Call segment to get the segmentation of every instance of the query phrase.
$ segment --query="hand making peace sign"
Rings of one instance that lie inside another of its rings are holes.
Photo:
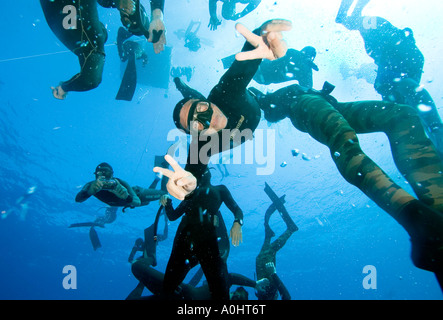
[[[167,189],[169,193],[177,199],[182,200],[196,188],[197,182],[196,178],[189,172],[184,170],[170,155],[166,155],[165,160],[172,166],[172,172],[171,170],[159,167],[153,167],[153,172],[160,173],[169,178],[167,185]]]
[[[253,46],[257,49],[236,54],[236,60],[240,61],[258,59],[262,59],[275,60],[285,55],[287,50],[287,46],[284,40],[283,41],[281,31],[288,31],[292,29],[292,24],[290,21],[281,19],[276,19],[265,22],[260,29],[260,36],[255,34],[249,30],[243,25],[239,23],[236,24],[236,30],[245,37],[245,39]]]

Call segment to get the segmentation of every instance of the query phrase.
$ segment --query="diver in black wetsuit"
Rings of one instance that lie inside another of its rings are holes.
[[[107,39],[107,32],[105,27],[99,20],[96,0],[82,0],[78,1],[68,0],[50,1],[52,0],[39,0],[49,27],[61,42],[78,57],[81,69],[79,73],[74,76],[70,80],[61,82],[57,87],[51,87],[54,97],[58,99],[64,99],[68,91],[87,91],[96,88],[101,82],[105,57],[104,45]],[[76,9],[75,14],[75,18],[77,22],[76,28],[70,28],[65,25],[65,20],[67,16],[63,11],[66,6],[72,6]]]
[[[86,183],[77,195],[75,199],[76,202],[83,202],[92,196],[94,196],[101,201],[113,207],[124,207],[128,206],[133,207],[141,206],[141,200],[131,186],[122,179],[113,177],[113,169],[108,163],[101,163],[96,168],[95,172],[96,180]]]
[[[291,300],[291,297],[287,289],[277,274],[275,266],[276,262],[276,254],[283,247],[294,232],[298,230],[298,228],[284,207],[284,195],[279,199],[266,182],[265,191],[273,202],[267,210],[265,214],[264,224],[265,228],[265,237],[263,245],[259,253],[256,258],[256,262],[257,286],[260,290],[256,290],[256,294],[259,300],[276,300],[279,292],[282,300]],[[271,239],[276,235],[268,224],[271,216],[277,209],[284,220],[287,228],[276,240],[271,243]]]
[[[53,96],[58,99],[65,99],[68,91],[88,91],[94,89],[101,83],[104,64],[105,62],[105,51],[104,46],[107,39],[107,32],[105,27],[99,20],[97,8],[97,2],[104,7],[114,7],[119,9],[121,15],[126,16],[128,20],[135,23],[138,27],[132,29],[134,32],[140,28],[140,16],[135,16],[132,11],[135,10],[134,3],[138,3],[140,0],[76,0],[60,0],[56,1],[46,0],[39,0],[49,27],[61,42],[79,58],[80,72],[67,81],[62,81],[57,87],[51,87]],[[164,0],[151,1],[152,21],[149,29],[152,35],[158,34],[160,39],[154,46],[155,52],[160,51],[164,48],[165,38],[164,40],[163,9]],[[75,19],[76,23],[68,24],[69,19]],[[66,8],[76,8],[73,10],[64,12]],[[143,8],[139,4],[136,8]],[[152,37],[147,41],[153,41]]]
[[[243,212],[232,197],[228,189],[223,185],[214,186],[210,184],[211,174],[207,169],[202,178],[201,185],[191,200],[185,200],[174,210],[170,198],[165,208],[169,220],[174,221],[185,214],[178,228],[169,261],[167,265],[164,280],[164,292],[165,298],[170,299],[177,288],[191,268],[195,265],[195,261],[199,262],[206,277],[213,300],[229,300],[229,286],[227,265],[226,260],[229,253],[229,243],[218,239],[220,234],[227,233],[219,211],[220,206],[224,203],[233,212],[235,219],[230,234],[233,245],[237,246],[242,240],[241,227],[243,223]],[[222,245],[225,249],[222,252]]]
[[[162,179],[162,190],[155,189],[161,178],[156,177],[151,185],[148,189],[137,186],[132,187],[125,181],[119,178],[113,177],[113,169],[109,164],[104,162],[97,166],[95,172],[96,180],[86,183],[81,190],[76,196],[75,202],[83,202],[93,196],[110,206],[106,210],[106,215],[99,217],[93,222],[77,223],[69,225],[70,228],[77,227],[91,227],[90,233],[91,241],[94,247],[100,247],[97,235],[95,234],[94,227],[104,227],[104,225],[114,222],[117,216],[117,211],[118,207],[123,207],[123,212],[127,207],[132,208],[147,205],[152,201],[159,200],[161,196],[166,194],[166,179]],[[158,165],[165,167],[164,163]]]
[[[144,36],[148,41],[153,43],[154,52],[159,53],[164,50],[164,46],[166,43],[166,32],[163,20],[164,4],[166,0],[150,0],[151,14],[151,21],[150,21],[145,9],[139,0],[98,0],[101,6],[117,8],[120,6],[122,1],[133,3],[133,10],[120,10],[121,21],[122,23],[132,35],[139,36]]]
[[[133,273],[153,295],[141,297],[139,296],[130,295],[127,299],[156,300],[163,300],[163,283],[165,274],[149,266],[145,266],[137,263],[133,265]],[[200,279],[201,275],[197,272],[189,283],[181,283],[172,295],[172,298],[176,300],[211,300],[212,296],[207,282],[205,280],[202,285],[198,286],[198,281],[193,280],[196,278]],[[229,287],[235,285],[256,288],[257,282],[243,275],[236,273],[228,273],[228,283]],[[232,296],[231,300],[235,300]]]
[[[254,75],[263,58],[272,59],[283,56],[286,52],[287,48],[281,37],[280,32],[291,29],[291,22],[284,20],[272,20],[265,23],[253,33],[240,24],[236,25],[237,30],[243,34],[247,40],[241,53],[237,53],[236,60],[221,78],[219,82],[211,91],[207,99],[201,94],[194,90],[177,104],[173,112],[173,119],[176,126],[189,134],[198,134],[192,140],[188,154],[188,161],[184,171],[171,156],[166,156],[167,161],[172,165],[175,172],[155,167],[153,171],[161,173],[169,178],[167,189],[172,196],[182,200],[195,189],[199,180],[206,169],[210,156],[235,147],[249,139],[253,138],[252,134],[260,122],[261,114],[260,108],[253,96],[246,88]],[[179,90],[183,92],[188,92],[189,88],[177,79],[176,83]],[[203,147],[209,147],[205,144],[211,145],[206,154],[200,152]],[[202,143],[208,136],[210,139],[209,143]],[[193,94],[196,98],[191,98]]]
[[[144,241],[142,238],[138,238],[135,242],[130,254],[128,260],[132,265],[132,269],[135,270],[134,274],[138,274],[137,270],[143,270],[150,266],[157,267],[156,247],[159,242],[167,239],[168,235],[168,222],[163,205],[161,205],[154,220],[153,224],[144,230]],[[140,281],[136,288],[131,292],[127,298],[129,300],[137,299],[141,297],[143,290],[145,286],[141,280],[144,277],[137,276]],[[157,231],[160,218],[164,214],[164,226],[163,233],[159,234]],[[135,254],[139,251],[143,252],[142,256],[134,260]],[[160,202],[164,203],[161,198]],[[165,195],[162,198],[169,196]]]
[[[313,74],[312,70],[318,71],[319,69],[317,65],[313,62],[316,56],[316,49],[310,46],[306,46],[300,51],[293,49],[288,49],[286,55],[273,61],[265,60],[261,63],[255,75],[254,75],[253,80],[262,85],[268,85],[274,83],[280,83],[288,81],[297,80],[300,85],[307,88],[313,88]],[[225,69],[229,67],[235,59],[235,54],[222,59],[222,62]]]
[[[345,180],[358,188],[397,221],[410,234],[412,247],[412,262],[419,268],[434,272],[443,289],[443,163],[434,145],[427,136],[416,109],[411,106],[382,101],[339,102],[329,94],[333,88],[326,82],[322,91],[308,90],[298,85],[289,85],[266,95],[253,88],[248,88],[255,94],[268,121],[277,122],[288,117],[296,129],[306,133],[329,148],[331,157]],[[384,132],[389,140],[393,159],[397,167],[415,193],[415,197],[396,183],[361,149],[357,133]]]
[[[383,18],[374,16],[362,16],[362,10],[371,0],[358,0],[351,15],[346,15],[354,0],[342,0],[340,8],[335,21],[341,24],[351,31],[358,30],[364,41],[366,51],[378,67],[374,88],[382,97],[383,101],[391,101],[401,104],[405,104],[417,108],[427,133],[438,149],[443,155],[443,124],[434,101],[428,91],[420,86],[424,63],[424,56],[417,46],[411,28],[399,29]]]

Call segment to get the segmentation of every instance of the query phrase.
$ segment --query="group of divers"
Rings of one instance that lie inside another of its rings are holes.
[[[276,273],[276,254],[298,228],[286,210],[284,196],[278,196],[267,183],[264,190],[272,202],[264,215],[265,241],[256,259],[256,281],[227,270],[230,240],[235,247],[242,241],[243,212],[225,185],[211,185],[210,156],[233,149],[248,140],[240,133],[245,130],[254,131],[263,117],[272,124],[288,117],[294,127],[328,147],[333,160],[344,179],[359,189],[401,225],[410,236],[412,261],[416,267],[433,273],[443,289],[443,125],[433,99],[420,83],[423,71],[424,57],[416,45],[411,28],[399,29],[383,18],[362,16],[362,12],[369,0],[342,0],[335,21],[351,31],[358,31],[363,38],[366,51],[378,67],[374,87],[383,99],[376,101],[340,102],[331,95],[334,86],[326,81],[321,91],[313,88],[313,71],[320,70],[315,63],[316,49],[308,45],[301,50],[288,49],[283,39],[283,32],[291,30],[291,21],[281,19],[268,20],[252,32],[238,22],[235,28],[246,40],[241,52],[222,59],[225,72],[207,97],[183,82],[179,76],[174,77],[174,83],[183,96],[173,109],[172,116],[175,126],[187,134],[195,134],[206,139],[191,139],[186,166],[182,168],[174,159],[174,148],[165,156],[157,156],[153,170],[157,175],[149,188],[132,187],[126,181],[115,177],[112,166],[104,161],[96,167],[94,180],[84,185],[74,200],[80,203],[93,196],[108,205],[105,215],[92,222],[74,224],[69,227],[89,227],[94,250],[101,246],[96,229],[116,220],[118,208],[135,208],[159,200],[160,206],[152,225],[144,230],[144,238],[137,239],[129,257],[134,275],[140,282],[127,299],[244,300],[249,298],[245,286],[254,288],[259,300],[291,299],[289,292]],[[144,37],[153,44],[155,53],[162,52],[166,43],[166,30],[163,22],[164,0],[150,0],[151,20],[139,0],[40,0],[48,25],[61,42],[79,57],[80,73],[52,88],[54,98],[65,99],[68,92],[92,90],[100,84],[105,60],[104,46],[108,33],[99,19],[97,4],[119,10],[122,26],[118,33],[117,43],[122,61],[148,58],[133,44],[125,44],[131,36]],[[415,197],[398,185],[361,149],[357,133],[383,132],[388,136],[395,165],[414,191]],[[182,217],[175,236],[171,253],[164,273],[157,270],[156,245],[168,236],[168,222]],[[223,0],[222,16],[227,20],[237,20],[258,7],[260,0]],[[131,69],[127,69],[117,99],[131,100],[134,90],[131,78]],[[250,86],[251,79],[262,85],[297,80],[299,84],[291,84],[268,94]],[[286,225],[286,229],[276,240],[268,221],[277,210]],[[67,5],[75,6],[77,11],[77,28],[63,28],[63,20],[66,15],[62,9]],[[210,29],[215,31],[221,22],[216,15],[217,0],[209,0]],[[235,217],[229,235],[219,208],[224,203]],[[188,30],[186,44],[191,51],[197,51],[198,37]],[[189,283],[183,282],[188,272],[199,264],[200,268]],[[200,152],[207,140],[217,142],[215,148],[206,148],[207,152]],[[229,139],[221,139],[223,129],[231,130]],[[236,12],[235,3],[246,4],[244,11]],[[171,196],[181,201],[177,208],[173,207]],[[141,297],[145,287],[152,292],[151,296]],[[165,222],[163,233],[157,229],[162,218]],[[137,251],[143,252],[140,258],[134,259]],[[206,281],[198,286],[204,273]],[[230,294],[232,285],[240,286]],[[191,153],[198,150],[198,159]]]

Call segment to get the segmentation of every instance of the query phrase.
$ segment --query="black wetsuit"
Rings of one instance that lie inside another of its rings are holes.
[[[401,104],[406,104],[418,109],[420,117],[431,139],[440,150],[443,146],[443,124],[436,106],[430,94],[426,89],[419,87],[423,72],[424,61],[424,57],[416,44],[412,30],[408,28],[400,29],[394,26],[388,21],[380,17],[364,17],[350,18],[354,27],[359,31],[364,41],[366,51],[378,67],[376,79],[374,85],[375,90],[381,95],[384,101],[392,101]],[[366,26],[368,20],[375,24],[370,27]],[[426,106],[426,111],[419,110],[422,106]]]
[[[219,82],[211,91],[207,99],[218,107],[228,119],[225,129],[221,130],[217,133],[218,139],[213,142],[211,137],[206,141],[199,141],[199,139],[193,139],[188,153],[187,163],[185,169],[193,174],[199,182],[202,175],[205,171],[210,157],[215,154],[232,148],[246,141],[248,136],[252,139],[252,134],[259,124],[261,116],[261,111],[257,102],[247,89],[262,60],[257,58],[255,60],[239,61],[236,60],[221,78]],[[182,93],[185,98],[203,98],[202,94],[184,85],[178,88]],[[201,149],[208,143],[214,145],[216,150],[209,148],[207,154],[200,154]],[[241,51],[250,51],[255,49],[251,44],[246,43]],[[258,34],[258,29],[253,32]],[[194,95],[188,93],[192,91]],[[230,136],[234,132],[238,133]]]
[[[96,88],[101,82],[105,58],[105,54],[104,45],[107,39],[107,32],[105,27],[99,20],[96,0],[59,0],[55,1],[47,0],[39,0],[47,22],[50,28],[60,41],[79,58],[80,68],[80,72],[67,81],[63,81],[60,85],[65,92],[74,91],[86,91]],[[74,6],[76,10],[77,24],[76,28],[64,28],[64,20],[68,14],[63,12],[63,8],[69,5]]]
[[[189,270],[194,264],[192,260],[195,259],[200,263],[206,277],[212,295],[212,299],[217,300],[225,300],[229,299],[229,287],[228,274],[226,260],[220,252],[217,230],[217,226],[220,220],[217,216],[220,206],[224,203],[233,212],[236,219],[243,219],[243,215],[242,211],[232,197],[228,189],[223,185],[216,186],[208,185],[210,186],[200,187],[195,193],[193,199],[182,201],[178,207],[174,210],[172,206],[171,200],[169,200],[165,210],[169,220],[174,221],[184,214],[186,214],[182,219],[175,238],[170,258],[166,270],[164,282],[164,292],[167,297],[171,297],[174,291],[184,279]]]
[[[129,194],[128,199],[122,199],[118,197],[113,193],[108,190],[101,190],[94,194],[94,197],[107,204],[110,206],[123,207],[128,206],[132,202],[134,198],[139,198],[135,192],[128,183],[118,178],[113,178],[118,180],[122,186],[126,188]],[[75,202],[83,202],[92,196],[88,192],[90,185],[95,181],[92,181],[85,184],[81,191],[76,195]]]

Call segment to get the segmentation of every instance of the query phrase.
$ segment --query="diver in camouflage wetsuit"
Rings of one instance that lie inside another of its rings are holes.
[[[276,122],[288,117],[296,128],[311,135],[316,140],[329,147],[332,158],[341,174],[347,181],[357,187],[402,225],[411,237],[413,262],[418,267],[435,273],[442,287],[443,283],[443,164],[433,144],[426,135],[416,109],[410,106],[380,101],[363,101],[344,103],[339,103],[329,94],[332,90],[325,85],[322,91],[309,90],[295,84],[280,89],[273,93],[265,95],[253,87],[249,89],[255,94],[268,122]],[[370,133],[372,132],[384,132],[389,139],[392,153],[396,166],[410,184],[419,200],[416,199],[398,185],[374,162],[362,151],[356,133]]]

